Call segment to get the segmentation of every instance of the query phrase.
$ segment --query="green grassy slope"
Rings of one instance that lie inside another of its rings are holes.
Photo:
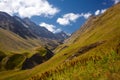
[[[4,60],[2,61],[3,70],[5,68],[6,70],[13,70],[13,69],[18,69],[22,67],[22,65],[26,58],[24,55],[21,54],[14,54],[14,55],[4,58]],[[5,59],[9,59],[7,61]],[[4,62],[3,62],[4,61]]]
[[[77,37],[78,36],[75,40],[74,37],[69,37],[72,38],[76,41],[74,42],[73,40],[73,42],[68,40],[68,42],[67,42],[59,47],[56,50],[62,47],[63,46],[62,49],[63,48],[62,50],[61,48],[60,51],[47,63],[51,63],[50,62],[54,64],[55,65],[61,64],[64,60],[70,56],[78,52],[81,48],[82,47],[89,45],[93,43],[99,42],[101,41],[105,41],[105,43],[101,45],[96,47],[96,48],[90,50],[84,54],[77,57],[77,60],[83,62],[88,60],[92,58],[92,59],[96,59],[100,57],[101,59],[104,55],[108,55],[112,52],[110,51],[114,51],[119,54],[120,54],[120,4],[118,4],[109,9],[103,14],[97,17],[93,20],[92,25],[88,26],[90,27],[85,30],[85,31],[78,35],[77,33]],[[117,59],[116,64],[119,63],[119,59],[118,61]],[[64,46],[67,46],[65,49],[64,47],[63,49]],[[77,69],[78,71],[80,70],[78,69]],[[74,63],[74,58],[73,61]],[[60,74],[62,74],[61,72]],[[118,73],[117,75],[119,75]],[[48,72],[49,74],[49,71]]]
[[[35,50],[37,49],[36,48],[40,47],[39,48],[38,50],[43,50],[45,48],[41,47],[42,45],[41,40],[43,39],[38,40],[40,39],[35,39],[27,38],[29,39],[24,39],[16,34],[10,31],[2,29],[1,27],[0,29],[0,72],[3,71],[7,70],[11,70],[18,69],[18,70],[22,68],[22,65],[26,59],[39,52]],[[43,53],[42,51],[40,52]],[[45,56],[45,53],[44,54]]]
[[[7,55],[11,53],[9,52],[17,52],[25,50],[29,50],[27,49],[32,48],[32,45],[27,43],[24,39],[13,33],[9,31],[2,29],[0,29],[0,51],[2,51],[6,53]]]
[[[46,45],[51,49],[56,46],[60,44],[55,40],[48,39],[44,38],[29,38],[29,37],[26,39],[24,39],[18,35],[10,31],[2,29],[1,27],[0,29],[0,51],[5,52],[6,55],[11,55],[13,53],[21,53],[19,54],[26,52],[30,52],[30,54],[32,50],[33,52],[35,47],[45,46]]]
[[[51,80],[60,80],[58,79],[65,80],[87,80],[91,79],[96,80],[96,79],[105,80],[110,80],[108,79],[115,80],[119,80],[120,78],[120,65],[116,65],[116,64],[120,64],[120,57],[119,59],[120,53],[120,4],[118,4],[109,9],[103,14],[99,16],[94,19],[92,25],[89,26],[85,31],[78,35],[77,33],[77,35],[78,37],[70,41],[70,40],[64,44],[58,47],[55,51],[56,52],[57,52],[55,56],[48,61],[30,70],[20,71],[12,71],[0,72],[0,79],[3,80],[22,80],[26,79],[35,80],[46,80],[44,79]],[[94,48],[89,50],[83,54],[80,55],[75,58],[74,58],[66,63],[65,62],[66,59],[76,53],[79,53],[82,47],[91,45],[92,44],[98,42],[102,42],[100,41],[105,41],[104,43]],[[73,38],[75,37],[71,37],[71,39]],[[112,78],[109,77],[111,76]]]

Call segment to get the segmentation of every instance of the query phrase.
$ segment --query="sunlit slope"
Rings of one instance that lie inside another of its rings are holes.
[[[75,54],[80,52],[81,48],[85,47],[86,46],[90,46],[92,44],[97,43],[104,42],[104,43],[93,48],[88,50],[83,54],[81,54],[72,60],[76,59],[81,62],[87,61],[92,58],[93,59],[98,59],[104,56],[104,55],[108,55],[113,51],[120,54],[120,4],[117,4],[109,9],[103,14],[93,18],[89,21],[93,21],[91,22],[87,22],[85,26],[83,25],[81,29],[77,31],[78,34],[75,33],[75,35],[73,34],[68,40],[66,40],[65,44],[61,45],[57,48],[56,48],[55,52],[57,52],[55,56],[46,63],[44,63],[53,66],[60,64],[60,65],[70,57]],[[77,37],[73,37],[76,36],[77,34]],[[55,66],[54,68],[56,69]],[[87,24],[87,28],[86,26]]]
[[[46,62],[38,66],[33,69],[24,71],[16,72],[18,71],[8,72],[1,72],[0,75],[2,75],[2,77],[0,79],[7,80],[22,80],[27,79],[31,77],[32,77],[31,80],[43,80],[39,78],[41,78],[41,74],[42,75],[50,74],[53,73],[51,72],[59,69],[58,67],[56,69],[56,66],[59,66],[63,64],[66,60],[74,54],[79,53],[82,47],[83,50],[83,47],[86,48],[86,46],[90,46],[92,44],[96,43],[105,42],[102,44],[97,46],[84,52],[84,53],[77,56],[71,60],[69,60],[71,63],[77,60],[79,62],[85,62],[90,60],[93,59],[96,61],[96,59],[102,58],[106,55],[108,55],[113,51],[119,55],[120,53],[120,4],[117,4],[109,9],[103,14],[94,18],[93,20],[89,20],[93,22],[88,23],[86,28],[85,29],[84,28],[84,24],[82,27],[80,30],[76,31],[78,32],[74,34],[67,40],[66,40],[65,44],[61,45],[57,48],[56,48],[55,52],[57,52],[55,56],[53,58]],[[118,64],[119,62],[119,60],[116,60],[114,65]],[[66,65],[63,65],[60,69],[66,67]],[[79,71],[79,69],[77,65],[76,71]],[[72,74],[71,68],[70,71]],[[83,29],[85,30],[84,31],[82,30],[81,29]],[[84,64],[83,67],[84,69]],[[9,74],[12,73],[14,74]],[[112,60],[111,58],[110,60]],[[110,64],[112,64],[111,62]],[[101,63],[100,65],[102,65]],[[61,72],[60,74],[62,74]],[[18,77],[19,75],[19,79]],[[44,78],[43,79],[44,80],[45,80]],[[74,37],[75,36],[77,37]],[[109,61],[108,62],[109,64]],[[93,64],[94,66],[94,63]],[[103,65],[104,67],[104,64]],[[4,74],[6,75],[3,75]],[[56,75],[57,77],[57,74]]]
[[[16,51],[18,52],[22,50],[26,50],[33,47],[31,46],[33,45],[28,44],[24,39],[17,35],[9,31],[2,29],[0,29],[0,51],[6,52],[7,55],[7,52],[15,52],[13,51],[17,52]]]
[[[65,41],[65,44],[62,45],[57,48],[56,51],[58,51],[62,49],[63,48],[65,47],[63,46],[67,46],[67,49],[71,47],[73,47],[75,49],[79,48],[83,46],[88,45],[92,43],[94,43],[98,41],[104,41],[104,40],[108,42],[111,40],[113,41],[111,42],[115,42],[112,40],[118,40],[119,42],[120,30],[120,4],[119,4],[115,6],[114,6],[106,11],[105,13],[99,16],[90,18],[80,29],[81,30],[79,30],[73,34],[70,38]],[[112,43],[110,44],[108,45],[112,45]]]
[[[4,52],[5,54],[20,53],[20,54],[26,52],[30,52],[30,54],[32,50],[33,51],[35,47],[38,47],[43,46],[44,47],[47,43],[48,45],[48,41],[49,43],[48,47],[51,48],[51,46],[57,46],[58,42],[57,44],[57,41],[49,39],[41,38],[35,38],[37,39],[33,38],[29,38],[29,37],[26,39],[25,39],[14,33],[10,31],[6,30],[0,28],[0,51]]]

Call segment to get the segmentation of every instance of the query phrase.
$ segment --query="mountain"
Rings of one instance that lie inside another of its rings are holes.
[[[56,39],[55,35],[51,32],[49,31],[45,28],[41,27],[37,25],[29,19],[28,18],[22,19],[16,16],[13,17],[4,12],[0,12],[0,24],[1,28],[3,28],[11,31],[15,33],[24,38],[30,37],[34,38],[41,37],[52,39]]]
[[[69,35],[63,31],[62,31],[58,33],[55,33],[56,38],[63,42],[63,41],[69,37]]]
[[[93,79],[98,80],[100,79],[105,80],[109,79],[118,80],[120,79],[120,77],[116,75],[120,75],[119,71],[120,69],[120,65],[116,65],[116,64],[120,64],[120,3],[118,3],[110,8],[104,13],[100,15],[96,16],[92,16],[81,26],[79,30],[78,30],[74,33],[66,40],[65,40],[64,44],[61,45],[56,48],[54,52],[56,52],[56,54],[50,61],[49,59],[48,65],[51,61],[53,63],[54,59],[58,61],[58,63],[54,62],[54,65],[55,63],[57,67],[53,67],[55,68],[54,71],[52,69],[46,72],[50,72],[46,75],[45,73],[40,76],[40,74],[38,79],[42,78],[43,79],[54,79],[58,80],[62,79],[73,80],[89,80]],[[44,78],[43,76],[47,76]],[[50,73],[51,71],[52,73],[52,74]],[[115,75],[112,74],[116,73],[115,74]],[[48,76],[49,74],[49,77],[47,77]]]
[[[41,37],[52,39],[56,39],[55,35],[51,32],[49,31],[45,28],[38,25],[37,25],[29,19],[28,18],[24,18],[23,20],[29,27],[30,32],[31,31],[38,36]]]
[[[30,20],[31,19],[26,18],[22,19],[17,16],[11,16],[8,14],[4,12],[0,12],[0,71],[3,70],[19,69],[27,69],[32,68],[46,61],[51,58],[54,54],[51,50],[52,50],[59,45],[62,41],[59,40],[63,39],[62,40],[66,38],[60,37],[56,37],[56,35],[45,28],[40,26],[39,26]],[[37,47],[37,52],[36,50]],[[45,55],[40,55],[43,54]],[[36,60],[33,60],[34,59]]]
[[[79,37],[80,36],[87,30],[89,30],[90,27],[91,29],[91,25],[94,25],[94,21],[95,21],[97,17],[93,15],[91,16],[90,16],[88,20],[80,27],[80,29],[73,33],[70,38],[67,39],[63,42],[67,43],[68,41],[69,45],[71,43],[77,42],[76,41]]]
[[[24,38],[31,37],[32,38],[36,38],[36,36],[26,28],[23,24],[24,23],[21,23],[16,19],[8,14],[4,12],[0,12],[0,27],[2,28],[13,32]]]
[[[37,36],[39,37],[52,39],[57,40],[59,40],[62,41],[60,40],[64,41],[67,37],[68,39],[68,35],[64,32],[62,31],[58,33],[53,33],[48,30],[44,27],[42,27],[38,25],[33,22],[28,18],[26,18],[22,19],[16,16],[13,17],[16,19],[25,26],[27,27],[25,28],[27,28],[33,33]]]
[[[61,38],[63,40],[66,38],[60,37],[56,37],[56,35],[46,29],[47,28],[41,27],[30,20],[31,19],[26,18],[22,19],[17,16],[11,16],[8,14],[4,12],[0,12],[0,23],[1,37],[3,33],[4,36],[1,40],[0,38],[1,42],[1,43],[3,47],[2,47],[1,51],[4,48],[5,50],[10,51],[11,51],[10,49],[14,50],[16,49],[17,51],[17,48],[24,49],[23,44],[27,44],[27,47],[29,44],[30,48],[32,46],[47,46],[51,49],[53,49],[60,44],[61,40],[60,42]],[[9,44],[11,44],[6,47],[6,46],[3,45],[6,45],[6,42]],[[7,42],[6,39],[7,40],[6,38],[8,38],[9,39],[8,41],[10,42]],[[4,38],[6,34],[6,37],[5,39]],[[12,36],[7,36],[7,35],[11,35]],[[13,45],[15,46],[17,47],[13,47]],[[13,39],[13,43],[12,41]],[[14,43],[15,42],[17,43]],[[18,44],[20,45],[17,45]]]
[[[64,80],[62,79],[69,80],[99,80],[97,79],[106,80],[118,80],[120,79],[119,74],[120,76],[120,3],[118,3],[110,8],[104,13],[100,15],[96,16],[91,16],[83,26],[69,37],[65,42],[57,47],[54,52],[56,52],[52,58],[45,62],[37,66],[32,69],[28,70],[24,70],[16,71],[15,70],[11,71],[1,72],[0,75],[0,79],[3,80],[8,80],[6,79],[15,80],[22,80],[26,79],[37,80]],[[42,51],[43,53],[44,55],[44,51]]]
[[[12,52],[17,52],[15,51],[20,52],[26,50],[26,51],[32,48],[34,47],[32,46],[38,46],[32,43],[33,42],[29,43],[30,42],[26,40],[14,33],[5,29],[0,28],[0,51],[6,52],[6,54],[8,54]]]
[[[37,25],[29,19],[28,18],[24,18],[23,21],[28,25],[30,30],[35,34],[38,36],[46,38],[54,39],[59,41],[62,42],[70,36],[68,35],[66,35],[68,34],[63,31],[57,33],[53,33],[48,30],[45,28],[38,25]]]

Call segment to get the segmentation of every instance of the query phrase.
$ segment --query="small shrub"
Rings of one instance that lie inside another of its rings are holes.
[[[40,54],[40,56],[45,56],[47,54],[47,50],[46,49],[42,47],[39,47],[35,49],[36,53]]]
[[[8,60],[5,65],[5,67],[8,71],[9,70],[17,68],[21,68],[22,65],[26,58],[24,55],[20,54],[13,54],[15,55],[10,56]]]
[[[6,58],[6,54],[4,52],[0,51],[0,62],[5,56]]]

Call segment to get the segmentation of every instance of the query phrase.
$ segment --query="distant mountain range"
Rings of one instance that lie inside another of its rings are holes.
[[[8,14],[4,12],[0,12],[0,28],[4,33],[4,30],[9,32],[11,32],[7,34],[11,35],[10,34],[13,35],[13,33],[15,37],[18,36],[20,40],[21,38],[30,42],[29,43],[28,45],[30,44],[34,45],[37,44],[32,41],[32,42],[29,40],[33,40],[33,38],[35,42],[37,39],[38,44],[46,46],[50,46],[52,50],[54,48],[61,43],[67,38],[69,37],[66,33],[62,31],[63,32],[57,33],[55,34],[51,32],[45,28],[38,25],[33,22],[29,19],[27,18],[21,19],[20,17],[16,16],[11,16]],[[7,46],[11,47],[14,45],[9,46],[9,45]],[[14,42],[11,42],[8,44],[12,43]],[[13,41],[16,40],[15,38]],[[15,43],[14,46],[16,45]],[[23,42],[25,42],[24,40]],[[11,33],[12,31],[12,34]],[[3,38],[4,40],[4,37]]]
[[[42,63],[51,58],[54,54],[51,50],[55,49],[58,45],[60,45],[63,41],[69,37],[66,33],[62,31],[58,33],[53,33],[48,30],[47,29],[36,24],[29,19],[27,18],[21,19],[20,17],[16,16],[11,16],[8,14],[4,12],[0,12],[0,70],[1,72],[2,67],[6,69],[5,70],[13,69],[17,68],[22,69],[28,69],[32,68],[37,65]],[[2,61],[3,59],[3,63]],[[5,60],[5,64],[4,62]]]
[[[40,38],[38,37],[53,39],[59,40],[63,40],[67,38],[69,36],[67,34],[62,31],[63,32],[57,33],[58,36],[58,34],[59,34],[59,38],[57,35],[56,37],[56,34],[55,34],[51,32],[45,28],[38,25],[33,22],[28,18],[21,19],[21,18],[17,16],[13,16],[13,17],[8,14],[4,12],[0,12],[0,27],[4,29],[9,30],[15,33],[24,38],[30,37],[31,38]],[[65,36],[62,35],[63,33],[64,35]]]
[[[106,80],[120,80],[120,47],[120,3],[118,3],[110,8],[104,13],[100,15],[96,16],[91,16],[80,28],[69,37],[68,36],[65,32],[62,32],[55,34],[49,31],[45,28],[39,26],[34,23],[27,18],[23,19],[20,18],[16,16],[12,17],[6,13],[2,12],[0,12],[0,72],[0,80],[24,80],[28,79],[33,80],[92,80],[99,80],[97,79]],[[50,49],[54,49],[54,53],[50,50]],[[24,69],[30,69],[28,70],[23,71],[25,70]]]

